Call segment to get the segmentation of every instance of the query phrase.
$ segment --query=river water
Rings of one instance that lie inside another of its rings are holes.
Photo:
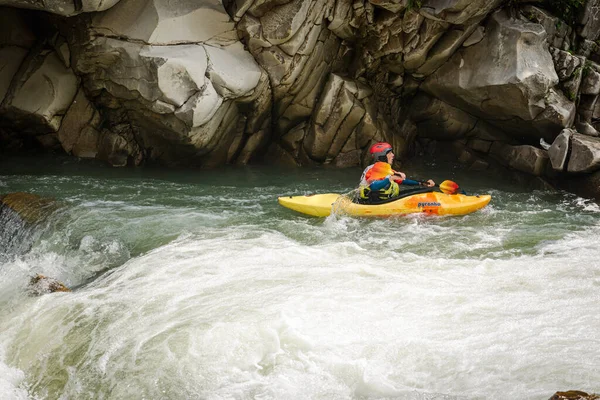
[[[596,203],[562,192],[529,191],[510,182],[446,165],[428,164],[408,166],[409,175],[455,180],[470,193],[491,193],[493,201],[484,209],[468,216],[450,217],[413,216],[373,220],[334,216],[324,219],[305,217],[277,205],[276,196],[324,192],[347,192],[356,186],[361,170],[246,168],[229,168],[213,171],[167,171],[155,169],[116,169],[72,159],[4,159],[0,164],[0,193],[25,191],[57,199],[58,209],[35,229],[19,236],[22,242],[0,237],[0,391],[1,399],[339,399],[388,398],[411,399],[546,399],[559,390],[576,389],[600,393],[600,209]],[[75,291],[33,297],[26,294],[28,279],[37,272],[54,277],[73,287]]]

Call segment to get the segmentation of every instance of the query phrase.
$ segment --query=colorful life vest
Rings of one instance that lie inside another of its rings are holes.
[[[359,190],[361,199],[366,200],[379,200],[388,199],[399,195],[400,190],[399,185],[402,181],[398,182],[394,182],[390,178],[394,173],[391,165],[385,162],[376,162],[376,163],[366,168],[363,174]]]

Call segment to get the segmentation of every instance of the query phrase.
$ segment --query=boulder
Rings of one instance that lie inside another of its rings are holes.
[[[589,394],[585,392],[574,390],[562,392],[557,392],[548,400],[599,400],[600,396],[595,394]]]
[[[77,92],[79,81],[71,69],[66,67],[56,52],[41,49],[35,56],[29,58],[26,66],[22,67],[22,76],[20,80],[14,83],[5,97],[0,113],[15,125],[24,127],[25,132],[42,133],[58,132],[63,116],[71,104]]]
[[[97,103],[109,110],[105,115],[109,121],[107,125],[129,123],[132,129],[125,135],[102,134],[98,142],[98,157],[111,160],[111,164],[118,165],[141,162],[142,152],[149,158],[170,164],[182,162],[209,166],[223,162],[235,162],[236,156],[243,154],[244,159],[253,158],[249,151],[259,151],[264,142],[265,133],[262,116],[270,112],[271,94],[265,95],[268,81],[252,56],[239,41],[233,24],[221,6],[208,1],[185,1],[174,7],[168,0],[132,0],[120,3],[107,11],[94,16],[88,29],[88,42],[80,42],[75,51],[75,70],[84,75],[86,89]],[[95,132],[86,130],[85,143],[91,144]],[[260,131],[260,135],[249,141],[250,137]]]
[[[573,134],[577,132],[571,129],[564,129],[556,138],[548,150],[548,155],[553,169],[557,171],[564,171],[565,169],[570,146],[570,139]]]
[[[503,164],[522,172],[536,176],[542,176],[545,170],[548,160],[548,155],[546,151],[529,145],[512,146],[499,142],[494,142],[490,149],[490,153]]]
[[[541,25],[509,18],[504,10],[493,13],[486,27],[486,34],[483,40],[477,44],[457,51],[449,61],[426,79],[421,88],[431,94],[474,115],[493,121],[500,125],[511,119],[515,120],[514,126],[520,134],[532,135],[532,121],[541,114],[545,118],[552,118],[549,122],[552,126],[557,122],[563,127],[574,118],[575,108],[566,108],[562,99],[557,96],[549,96],[551,90],[559,81],[554,69],[552,59],[545,43],[546,33]],[[544,123],[538,119],[537,126],[545,129]],[[545,117],[542,113],[546,110],[554,107]],[[555,128],[554,136],[561,130]],[[530,120],[529,124],[522,123]]]
[[[116,6],[102,13],[94,14],[91,25],[91,34],[95,36],[117,37],[122,40],[139,41],[149,45],[176,45],[190,43],[202,43],[215,46],[229,45],[238,42],[237,36],[234,25],[220,3],[209,0],[181,0],[175,5],[166,0],[129,0],[119,2]]]
[[[32,295],[38,296],[51,293],[58,292],[71,292],[71,290],[61,282],[53,278],[48,277],[40,274],[37,274],[31,278],[28,287],[28,292]]]
[[[548,161],[548,155],[546,151],[529,145],[524,145],[520,146],[514,146],[509,166],[515,169],[532,175],[539,176],[543,175]]]
[[[575,127],[578,132],[587,136],[597,137],[600,136],[600,134],[590,123],[583,121],[578,121],[575,123]]]
[[[332,31],[335,35],[344,40],[348,40],[353,39],[356,35],[356,29],[351,24],[353,13],[352,0],[341,0],[335,2],[335,6],[333,10],[332,14],[329,18],[329,22],[328,29]]]
[[[568,162],[567,171],[573,173],[592,172],[600,169],[600,138],[586,136],[581,134],[576,133],[571,136],[570,143],[570,156]]]
[[[120,0],[46,0],[42,1],[20,0],[0,0],[0,6],[6,6],[44,11],[65,16],[73,16],[85,12],[94,12],[103,11],[115,5]]]
[[[42,222],[59,207],[54,199],[45,198],[35,194],[22,192],[15,192],[0,196],[0,209],[9,209],[18,215],[20,219],[28,224],[36,224]]]
[[[585,58],[580,56],[573,55],[569,52],[554,48],[551,52],[556,72],[559,79],[560,85],[564,93],[570,101],[574,101],[577,97],[582,78],[582,74]]]
[[[574,102],[570,101],[563,93],[562,91],[551,88],[548,92],[545,98],[546,108],[530,123],[533,129],[536,137],[541,137],[552,141],[560,131],[566,127],[572,126],[577,110]],[[506,127],[511,127],[519,131],[524,128],[519,129],[518,122],[516,126],[509,123]],[[525,132],[532,136],[532,132]],[[524,125],[528,129],[528,123]]]
[[[581,94],[590,95],[596,95],[600,94],[600,65],[587,61],[583,69],[583,76],[581,84]]]

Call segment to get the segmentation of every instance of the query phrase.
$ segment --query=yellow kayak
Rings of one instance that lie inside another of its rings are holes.
[[[329,216],[332,212],[343,215],[384,217],[402,215],[414,213],[421,213],[437,215],[463,215],[471,213],[485,207],[491,200],[491,195],[482,195],[472,196],[461,194],[446,194],[434,191],[434,192],[419,193],[381,204],[360,204],[352,202],[350,198],[332,193],[301,196],[286,196],[278,198],[279,204],[285,207],[307,215],[321,217]]]

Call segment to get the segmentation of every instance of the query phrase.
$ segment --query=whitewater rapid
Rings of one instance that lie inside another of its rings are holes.
[[[28,251],[6,258],[0,266],[0,392],[10,399],[47,398],[151,399],[160,398],[318,399],[379,398],[422,399],[546,399],[559,390],[577,389],[600,393],[600,250],[596,243],[600,233],[600,210],[595,203],[569,195],[492,189],[493,203],[482,211],[465,217],[431,218],[417,216],[387,220],[359,220],[341,216],[322,219],[307,218],[276,206],[275,195],[302,192],[315,185],[347,188],[352,182],[335,182],[326,171],[309,172],[297,186],[263,172],[251,172],[247,191],[232,193],[230,185],[161,177],[66,177],[57,191],[55,175],[29,176],[28,184],[45,194],[55,189],[65,204],[45,226]],[[31,297],[24,294],[28,276],[34,271],[53,276],[76,288],[73,292]],[[0,177],[6,188],[19,189],[24,181],[15,175]]]

